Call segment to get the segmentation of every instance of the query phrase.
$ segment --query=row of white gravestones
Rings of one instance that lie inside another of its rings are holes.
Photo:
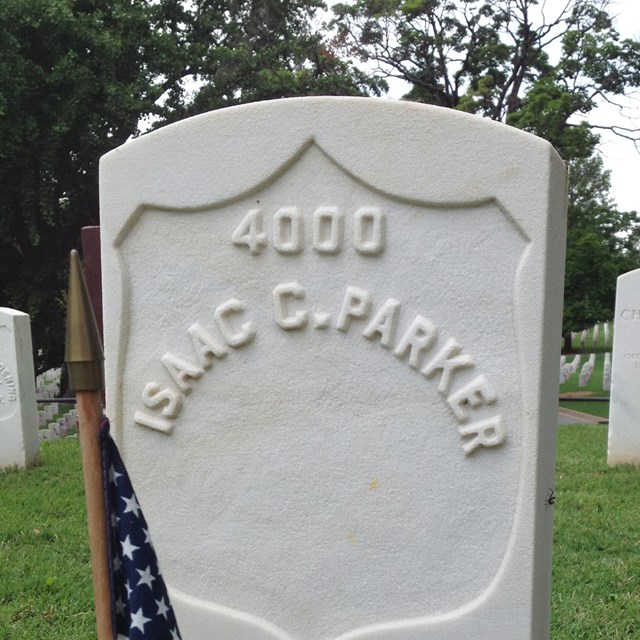
[[[0,308],[0,468],[11,467],[27,467],[36,463],[39,449],[38,432],[38,420],[34,384],[34,373],[30,321],[27,314],[8,308]]]
[[[612,363],[608,450],[608,464],[613,465],[628,463],[640,466],[640,285],[640,268],[619,276],[617,283]]]
[[[563,384],[575,373],[576,373],[580,365],[581,358],[581,354],[576,354],[571,362],[567,364],[565,357],[561,355],[561,366],[560,371],[559,384]]]
[[[66,413],[56,422],[49,423],[45,428],[39,428],[38,435],[40,440],[56,440],[65,437],[77,437],[77,410],[74,409]]]
[[[557,385],[556,345],[536,338],[560,333],[565,229],[566,169],[550,145],[518,130],[459,112],[405,102],[352,98],[310,98],[259,103],[208,113],[134,140],[101,159],[101,223],[108,414],[151,530],[184,640],[248,638],[259,639],[524,640],[548,638],[552,512],[547,495],[553,484]]]
[[[60,389],[61,368],[54,368],[56,369],[51,369],[41,374],[36,377],[36,394],[38,399],[42,400],[54,398],[58,396]]]
[[[586,329],[580,332],[571,332],[571,337],[572,343],[579,338],[581,348],[586,348],[590,331],[586,330]],[[591,342],[593,348],[597,347],[600,335],[600,323],[596,323],[593,328],[591,334],[592,337]],[[608,321],[602,324],[604,337],[604,347],[610,347],[610,330]]]
[[[58,413],[58,407],[54,404],[45,404],[41,410],[38,410],[38,427],[41,428],[48,425],[52,421],[54,416]],[[77,423],[77,408],[64,413],[61,419],[63,419],[73,427],[75,427]]]
[[[576,354],[571,362],[567,362],[566,356],[562,355],[560,359],[560,372],[559,381],[560,385],[565,383],[580,369],[581,358],[581,354]],[[591,353],[588,361],[582,365],[579,380],[579,387],[583,388],[586,387],[594,371],[596,362],[596,354]],[[611,355],[608,351],[604,353],[603,386],[603,391],[609,391],[611,383]]]

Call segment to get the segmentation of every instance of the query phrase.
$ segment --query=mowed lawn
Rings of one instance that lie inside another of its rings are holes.
[[[640,638],[640,470],[628,466],[609,469],[606,464],[606,426],[566,426],[559,428],[555,515],[552,615],[552,640],[559,640]],[[27,471],[7,471],[0,473],[0,640],[95,640],[90,569],[78,442],[74,439],[41,444],[41,466]]]

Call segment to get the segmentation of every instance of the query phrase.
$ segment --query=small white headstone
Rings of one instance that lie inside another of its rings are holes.
[[[604,346],[607,347],[609,346],[610,338],[610,334],[609,323],[605,321],[604,326]]]
[[[608,464],[612,466],[625,463],[640,465],[640,283],[640,268],[619,276],[617,281],[616,304],[614,324],[608,447]]]
[[[581,355],[577,353],[571,363],[572,373],[573,373],[577,372],[580,365],[581,359]]]
[[[557,413],[557,343],[540,337],[560,334],[566,191],[564,165],[548,143],[511,128],[454,111],[408,103],[361,99],[317,98],[261,103],[205,114],[127,143],[101,160],[101,203],[108,413],[150,527],[185,640],[242,639],[528,640],[548,637],[554,448]]]
[[[0,468],[13,466],[26,467],[33,465],[37,460],[39,447],[38,430],[38,416],[34,384],[34,372],[30,320],[27,314],[8,308],[0,308]]]

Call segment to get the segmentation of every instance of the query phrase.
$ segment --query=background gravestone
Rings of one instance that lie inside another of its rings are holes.
[[[617,284],[611,371],[611,385],[608,448],[608,464],[612,466],[626,463],[640,465],[640,396],[638,392],[640,381],[640,268],[617,277]]]
[[[554,455],[565,230],[565,170],[549,144],[522,132],[450,110],[382,100],[317,98],[260,103],[201,115],[129,143],[104,157],[101,166],[101,220],[108,413],[151,529],[185,640],[290,638],[517,639],[548,637]]]
[[[27,314],[8,308],[0,308],[0,468],[13,466],[26,467],[33,465],[37,459],[39,449],[38,428],[38,417],[35,393],[35,382],[31,336],[30,320]]]

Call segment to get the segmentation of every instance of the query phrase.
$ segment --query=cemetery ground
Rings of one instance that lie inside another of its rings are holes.
[[[611,468],[606,465],[607,426],[572,426],[558,427],[557,477],[554,492],[555,527],[553,559],[552,640],[611,640],[640,637],[640,507],[636,497],[640,488],[640,471],[627,465]],[[0,471],[0,503],[3,509],[0,524],[0,640],[88,640],[94,638],[93,599],[79,445],[75,438],[41,443],[41,463],[35,469]],[[496,500],[500,500],[500,487],[494,487]]]

